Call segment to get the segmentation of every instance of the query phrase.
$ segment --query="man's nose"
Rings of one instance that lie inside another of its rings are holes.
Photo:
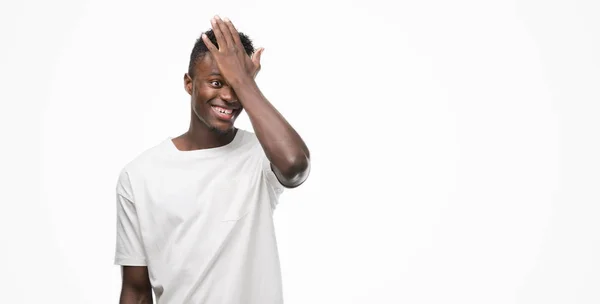
[[[238,100],[234,90],[229,86],[223,86],[221,89],[221,99],[228,103],[237,102]]]

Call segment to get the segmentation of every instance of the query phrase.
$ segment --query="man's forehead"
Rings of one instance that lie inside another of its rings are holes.
[[[220,72],[216,63],[213,59],[211,54],[207,53],[198,60],[195,65],[195,69],[198,73],[206,75],[216,74],[220,74]]]

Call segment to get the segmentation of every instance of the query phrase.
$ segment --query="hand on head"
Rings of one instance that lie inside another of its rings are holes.
[[[255,78],[261,68],[260,59],[264,48],[260,48],[250,56],[246,53],[241,41],[239,33],[231,21],[226,18],[222,19],[216,15],[211,21],[212,28],[216,38],[218,47],[216,47],[204,33],[202,39],[217,63],[219,69],[228,82],[243,81],[245,77]]]

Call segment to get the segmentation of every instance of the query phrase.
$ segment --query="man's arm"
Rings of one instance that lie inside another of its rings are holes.
[[[285,187],[292,188],[297,187],[307,179],[310,169],[310,153],[305,143],[294,129],[269,101],[265,98],[254,80],[254,75],[260,67],[260,53],[251,59],[245,52],[237,31],[229,19],[224,21],[217,17],[213,19],[212,24],[219,48],[215,47],[204,34],[203,39],[211,53],[216,60],[221,72],[235,92],[249,117],[257,137],[267,157],[271,163],[271,167],[279,180]]]
[[[152,304],[153,302],[151,284],[149,278],[148,270],[146,266],[122,266],[122,287],[120,297],[120,304]]]
[[[271,163],[271,167],[279,180],[283,185],[289,188],[293,188],[298,186],[305,181],[308,176],[310,164],[310,156],[309,151],[302,139],[296,131],[276,109],[262,94],[254,80],[250,78],[243,81],[235,82],[231,84],[240,100],[243,100],[243,106],[247,113],[252,124],[257,137],[263,148],[267,157]]]

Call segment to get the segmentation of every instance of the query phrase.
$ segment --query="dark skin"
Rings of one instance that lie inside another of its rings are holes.
[[[243,109],[248,115],[257,137],[271,164],[272,169],[282,185],[289,188],[297,187],[307,179],[310,168],[310,153],[302,138],[260,91],[254,79],[260,68],[261,48],[251,57],[245,53],[237,31],[230,20],[223,21],[217,16],[211,22],[219,47],[215,47],[204,34],[202,38],[210,51],[196,64],[193,77],[187,74],[184,77],[184,85],[192,100],[192,115],[189,130],[172,141],[181,150],[207,149],[221,146],[231,142],[235,134],[234,121]],[[233,111],[231,119],[221,119],[213,110],[214,105]]]
[[[119,304],[153,304],[152,291],[152,287],[149,279],[148,268],[145,266],[122,266],[122,285]]]
[[[217,40],[218,49],[204,34],[202,38],[209,50],[195,65],[193,76],[186,73],[184,77],[184,88],[190,94],[192,106],[190,126],[187,132],[173,139],[173,142],[178,149],[184,151],[213,148],[225,145],[232,141],[237,131],[233,124],[243,109],[247,112],[256,135],[271,164],[271,168],[282,185],[288,188],[298,187],[307,179],[310,169],[310,153],[302,138],[261,92],[254,79],[260,70],[260,59],[263,49],[259,49],[251,57],[246,54],[237,31],[229,19],[223,20],[217,16],[210,21]],[[131,304],[152,303],[152,290],[148,276],[148,267],[134,266],[123,266],[123,284],[120,304]]]

